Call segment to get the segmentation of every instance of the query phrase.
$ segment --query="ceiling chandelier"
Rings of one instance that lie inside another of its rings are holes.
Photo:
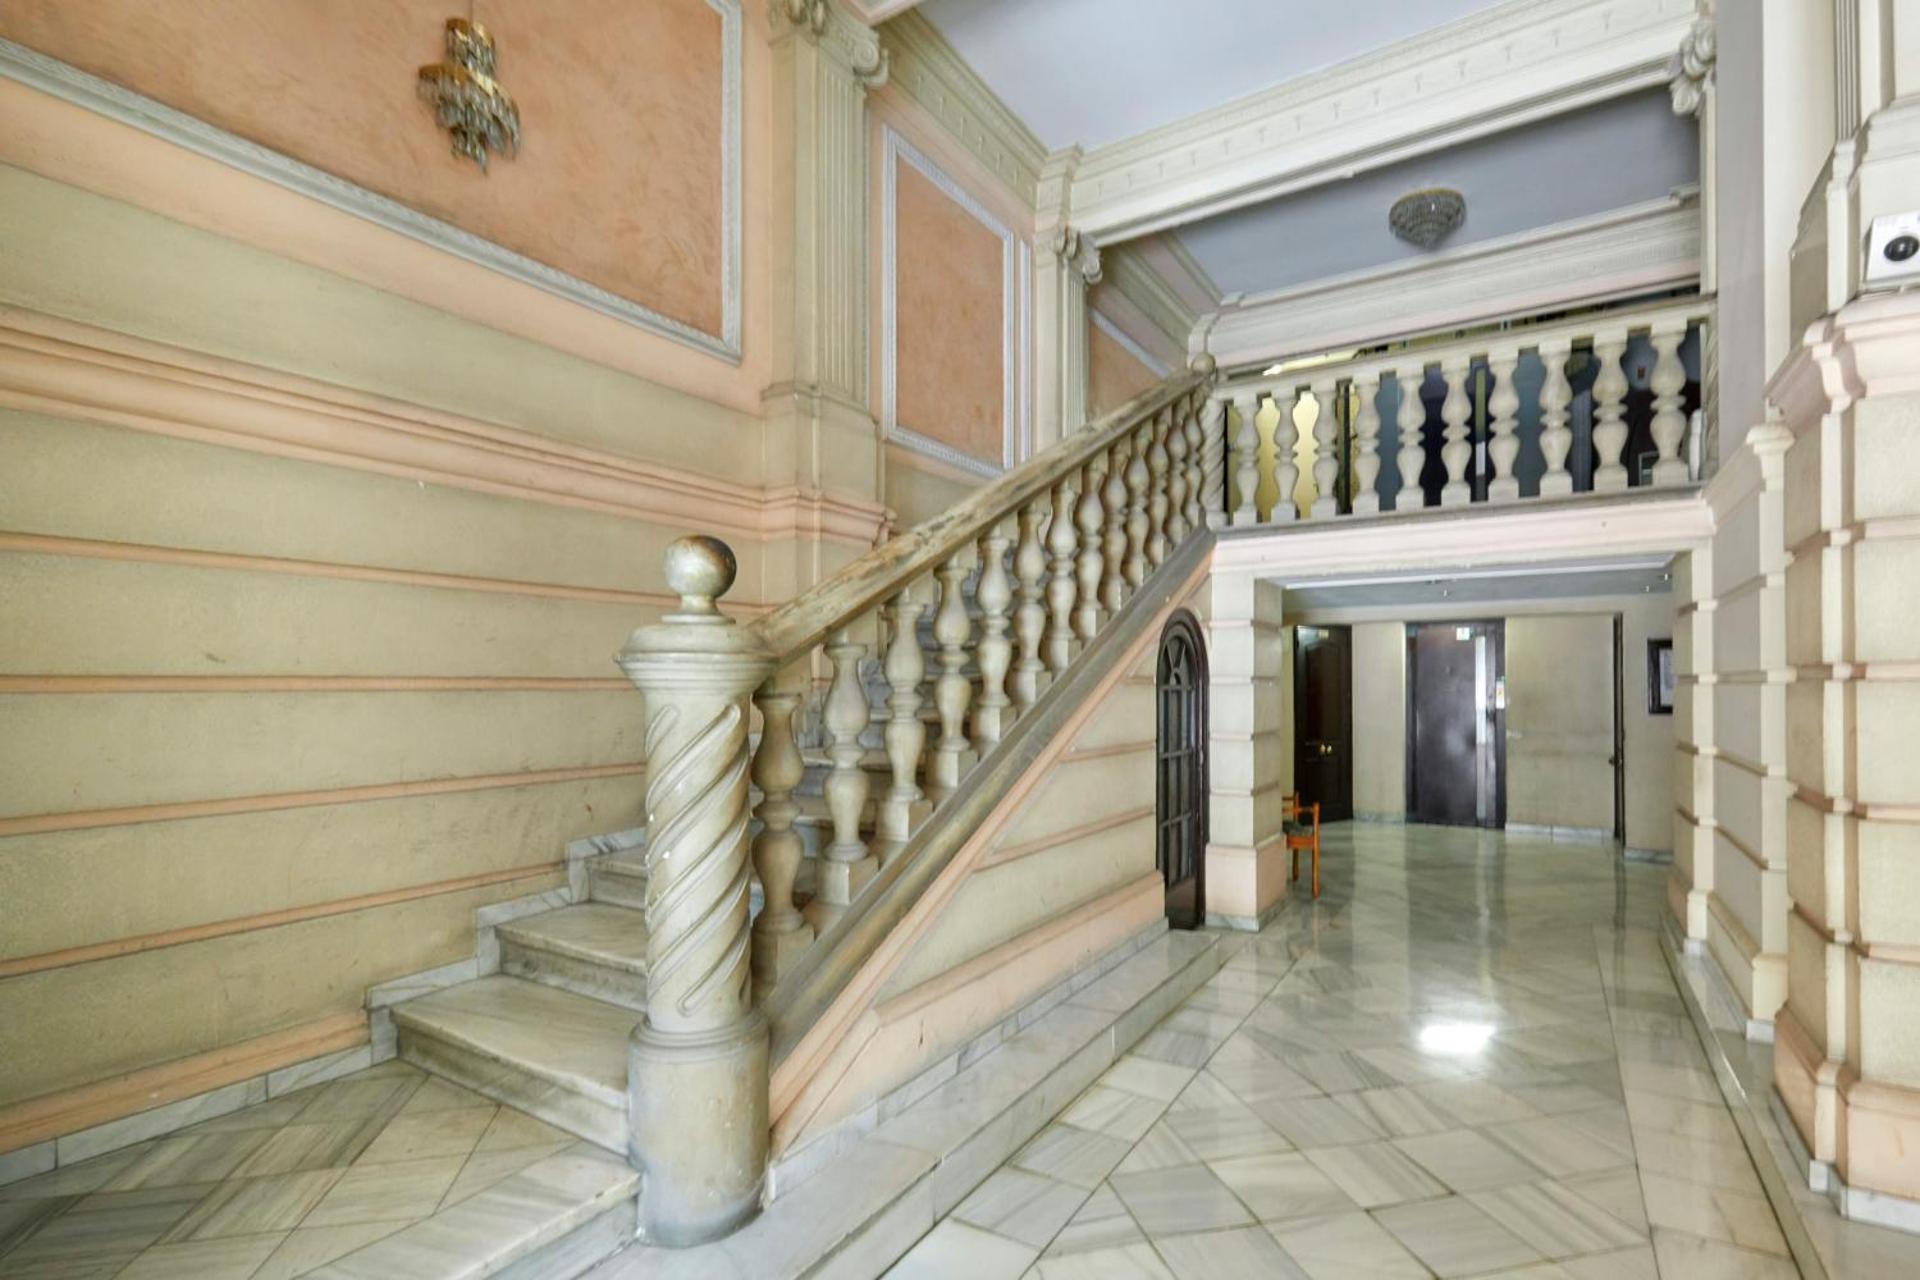
[[[1465,202],[1461,192],[1448,188],[1428,188],[1408,193],[1393,203],[1389,213],[1389,226],[1395,237],[1425,250],[1431,250],[1464,222]]]

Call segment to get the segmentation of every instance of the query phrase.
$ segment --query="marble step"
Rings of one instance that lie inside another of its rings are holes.
[[[590,901],[497,925],[502,972],[642,1012],[646,1006],[646,955],[648,939],[644,913],[625,906]]]
[[[393,1006],[399,1057],[614,1151],[626,1149],[627,1038],[641,1017],[636,1011],[512,976],[492,975]]]
[[[644,849],[636,849],[597,857],[588,864],[589,899],[593,902],[644,911],[648,882],[648,876]]]

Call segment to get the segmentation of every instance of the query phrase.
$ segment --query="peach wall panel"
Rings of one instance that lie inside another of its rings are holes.
[[[1005,245],[1003,239],[906,160],[895,160],[895,335],[896,419],[901,426],[976,459],[997,465],[1002,461],[1005,412]]]
[[[1120,406],[1136,395],[1158,384],[1162,378],[1090,318],[1089,365],[1089,406],[1092,414],[1097,416]]]
[[[417,66],[442,59],[444,21],[464,8],[431,0],[227,0],[216,6],[185,0],[22,0],[0,7],[0,35],[369,189],[712,335],[722,328],[723,37],[721,15],[705,0],[663,0],[639,6],[619,0],[486,0],[475,14],[496,36],[500,80],[519,105],[525,141],[517,160],[496,160],[489,175],[454,155],[415,88]]]

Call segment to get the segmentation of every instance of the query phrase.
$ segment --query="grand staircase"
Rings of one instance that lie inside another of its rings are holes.
[[[500,972],[400,1004],[393,1011],[400,1057],[616,1152],[626,1150],[627,1038],[645,1013],[647,932],[644,909],[648,872],[640,849],[599,855],[588,864],[589,901],[497,925]]]
[[[1224,440],[1206,440],[1200,423],[1211,367],[1171,379],[761,619],[740,626],[713,603],[732,582],[731,552],[708,539],[675,544],[667,575],[683,603],[660,624],[637,632],[620,661],[647,697],[650,840],[661,847],[601,850],[586,863],[584,900],[493,924],[475,977],[390,1006],[399,1058],[640,1163],[647,1176],[639,1214],[646,1238],[680,1245],[712,1240],[750,1217],[769,1182],[767,1128],[740,1120],[773,1106],[768,1070],[784,1071],[789,1102],[858,1014],[846,993],[942,872],[1169,603],[1170,584],[1195,572],[1224,507]],[[777,1184],[785,1197],[824,1164],[789,1154]],[[1205,948],[1171,962],[1177,988],[1219,961]],[[699,1165],[707,1148],[724,1152],[725,1167]],[[759,733],[747,739],[749,701]]]

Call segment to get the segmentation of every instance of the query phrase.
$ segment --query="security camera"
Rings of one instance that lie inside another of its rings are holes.
[[[1867,288],[1891,288],[1920,283],[1920,211],[1876,217],[1869,228],[1865,282]]]

